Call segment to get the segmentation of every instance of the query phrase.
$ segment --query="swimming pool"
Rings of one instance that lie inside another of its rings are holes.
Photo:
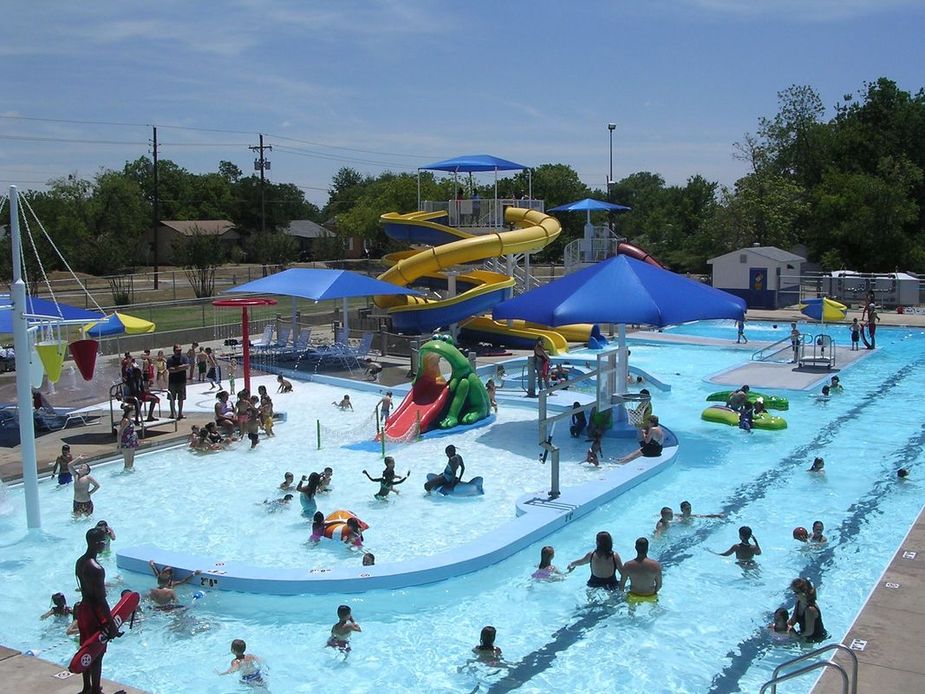
[[[654,392],[655,410],[682,440],[676,465],[533,547],[481,572],[433,585],[355,595],[273,597],[211,591],[188,612],[146,613],[141,625],[110,649],[105,674],[151,691],[231,691],[240,687],[213,672],[227,666],[229,641],[239,637],[269,662],[272,691],[471,691],[480,682],[495,691],[605,690],[636,691],[756,691],[774,666],[795,654],[798,646],[771,646],[762,628],[776,607],[791,603],[785,587],[802,574],[816,581],[826,627],[838,639],[844,632],[921,506],[920,469],[925,441],[919,418],[889,419],[892,406],[916,399],[925,383],[920,357],[925,340],[921,331],[881,329],[881,350],[841,374],[847,391],[823,404],[808,394],[791,392],[787,431],[746,433],[699,420],[705,395],[717,389],[701,377],[742,361],[742,351],[636,343],[631,362],[672,384],[671,393]],[[300,412],[276,397],[277,409],[290,409],[290,422],[277,427],[277,441],[263,441],[258,448],[200,457],[177,450],[138,459],[136,475],[120,476],[116,466],[97,470],[102,484],[96,518],[106,518],[119,532],[116,547],[144,541],[208,550],[236,551],[258,563],[320,565],[361,560],[340,547],[306,547],[307,532],[296,511],[267,515],[259,504],[272,495],[285,470],[308,471],[330,463],[335,469],[333,499],[320,508],[348,507],[370,523],[366,541],[380,562],[431,551],[491,530],[513,514],[512,496],[548,485],[548,471],[537,462],[535,414],[503,403],[497,422],[455,437],[431,439],[395,449],[399,473],[411,467],[413,475],[398,497],[386,504],[372,500],[376,487],[360,475],[364,467],[375,477],[381,467],[375,451],[314,446],[314,417],[348,438],[361,428],[379,396],[352,391],[357,413],[341,417],[329,403],[344,390],[312,383],[296,386],[306,399]],[[0,642],[21,649],[48,648],[42,655],[63,664],[74,650],[52,625],[37,620],[52,592],[63,589],[74,602],[72,569],[89,523],[69,520],[70,493],[40,485],[47,536],[22,540],[25,524],[20,489],[8,490],[9,514],[0,518],[1,570],[8,598],[0,606]],[[691,500],[695,513],[726,512],[726,518],[675,527],[651,546],[666,571],[659,605],[606,605],[585,590],[586,566],[560,583],[534,584],[529,578],[543,544],[555,545],[560,567],[591,549],[596,531],[609,529],[625,559],[636,536],[650,534],[662,505]],[[438,469],[446,443],[455,443],[465,457],[468,473],[486,477],[485,498],[431,500],[420,491],[421,473]],[[764,549],[759,572],[748,573],[705,550],[727,550],[740,524],[750,524]],[[339,603],[349,603],[362,630],[347,661],[323,646]],[[465,666],[482,625],[495,624],[509,670]],[[590,480],[596,473],[576,464],[586,444],[559,433],[564,485]],[[824,520],[829,545],[813,553],[791,539],[791,528]],[[150,588],[154,578],[124,573],[114,587]],[[827,458],[824,480],[804,472],[815,454]],[[892,472],[900,465],[913,468],[911,481],[896,484]],[[111,580],[118,572],[111,558],[106,564]]]

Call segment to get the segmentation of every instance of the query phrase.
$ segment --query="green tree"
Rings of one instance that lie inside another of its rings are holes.
[[[214,295],[215,269],[226,260],[226,249],[224,245],[216,242],[214,235],[205,233],[199,227],[194,227],[190,235],[178,237],[173,244],[173,249],[174,262],[183,268],[186,276],[196,296],[200,298]]]

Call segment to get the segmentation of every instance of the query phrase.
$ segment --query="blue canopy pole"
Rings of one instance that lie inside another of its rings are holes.
[[[21,258],[21,241],[18,214],[18,192],[16,186],[11,186],[9,194],[13,281],[11,296],[13,303],[12,322],[16,363],[16,384],[22,467],[28,530],[37,530],[41,528],[41,517],[38,493],[38,482],[32,397],[29,362],[32,357],[29,341],[26,313],[26,288],[22,277]]]

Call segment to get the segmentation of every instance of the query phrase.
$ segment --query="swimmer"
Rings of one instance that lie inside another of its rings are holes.
[[[821,394],[816,399],[822,400],[829,399],[831,390],[829,385],[824,385],[821,390]]]
[[[649,547],[648,538],[641,537],[636,540],[635,547],[637,556],[623,564],[619,586],[620,591],[628,588],[628,601],[649,599],[653,601],[662,585],[662,569],[659,562],[647,556]]]
[[[607,590],[616,590],[618,586],[617,573],[622,571],[623,565],[618,553],[613,550],[613,539],[608,531],[599,531],[596,536],[596,548],[589,552],[580,559],[570,562],[567,566],[567,570],[570,574],[576,566],[590,564],[591,573],[587,583],[588,587],[595,588],[603,588]]]
[[[328,526],[332,524],[327,523],[322,512],[319,511],[314,513],[312,524],[312,532],[309,538],[309,542],[319,542],[324,535],[324,532]]]
[[[57,474],[57,481],[59,486],[63,486],[71,483],[73,478],[71,473],[68,468],[70,463],[84,458],[83,454],[75,459],[71,454],[69,445],[65,444],[61,448],[61,454],[54,460],[50,477],[55,477]]]
[[[836,393],[843,392],[844,388],[840,382],[839,376],[833,375],[830,380],[829,388],[831,393]]]
[[[359,522],[355,517],[347,518],[346,525],[347,532],[343,536],[342,540],[346,545],[357,548],[362,548],[363,544],[363,536],[359,526]]]
[[[342,412],[348,410],[353,411],[353,407],[348,394],[345,394],[340,402],[335,401],[331,405],[337,406]]]
[[[300,502],[302,509],[302,515],[309,517],[313,516],[317,510],[317,504],[315,497],[321,483],[321,475],[313,471],[308,477],[303,475],[301,481],[297,484],[296,491],[300,493]]]
[[[318,492],[330,492],[332,488],[330,486],[333,474],[333,468],[328,466],[322,471],[320,481],[318,488]]]
[[[660,514],[660,518],[657,522],[654,532],[654,537],[660,537],[663,533],[667,531],[671,524],[674,516],[672,508],[666,506],[661,509]]]
[[[909,476],[909,471],[905,468],[900,468],[897,472],[897,478],[901,480],[906,480]]]
[[[494,380],[496,381],[496,386],[503,388],[504,384],[504,380],[506,375],[505,367],[501,364],[497,364],[495,370]]]
[[[569,429],[570,435],[574,438],[579,438],[584,432],[587,427],[587,419],[585,413],[581,408],[580,402],[576,401],[573,404],[573,409],[575,413],[571,415],[571,420]]]
[[[823,535],[824,525],[821,521],[816,520],[812,526],[812,533],[808,540],[809,543],[822,544],[827,542],[827,538]]]
[[[159,606],[164,607],[177,603],[177,596],[175,588],[188,582],[195,576],[201,574],[201,570],[197,569],[182,579],[178,580],[174,578],[173,568],[165,565],[159,568],[156,563],[152,560],[149,565],[156,578],[158,586],[149,592],[149,597]]]
[[[286,509],[294,496],[290,493],[279,499],[270,499],[264,500],[263,504],[266,506],[267,513],[274,513]]]
[[[362,562],[362,566],[371,566],[375,565],[375,558],[374,554],[368,552],[363,555]]]
[[[600,465],[600,460],[598,455],[597,450],[600,450],[600,446],[593,445],[587,450],[585,462],[594,466],[597,467]],[[596,440],[599,441],[599,438]]]
[[[95,525],[103,531],[104,535],[103,539],[104,541],[104,546],[100,553],[101,554],[108,554],[111,550],[110,543],[116,539],[116,535],[114,531],[105,520],[101,520]]]
[[[393,396],[392,391],[387,391],[383,397],[380,400],[378,404],[379,413],[381,421],[386,422],[390,415],[393,404]]]
[[[767,409],[765,405],[764,398],[759,396],[753,404],[753,415],[756,416],[763,413],[767,413]]]
[[[769,631],[771,632],[772,640],[778,641],[789,640],[791,637],[791,628],[788,622],[789,618],[789,613],[786,608],[782,607],[774,611],[773,620],[768,626]]]
[[[556,567],[551,563],[555,555],[555,549],[551,546],[546,546],[541,549],[541,557],[540,562],[536,570],[532,573],[532,578],[536,580],[552,580],[564,578],[564,574]]]
[[[292,383],[285,379],[284,379],[282,375],[277,375],[278,388],[277,393],[289,393],[293,391]]]
[[[388,456],[384,459],[385,467],[380,478],[372,478],[366,470],[361,471],[370,481],[380,483],[380,489],[373,497],[380,500],[386,500],[391,492],[399,495],[399,490],[393,488],[407,480],[410,475],[410,469],[407,473],[405,477],[397,478],[394,468],[396,463],[392,456]]]
[[[263,678],[261,671],[262,660],[259,657],[252,654],[246,654],[246,644],[244,640],[236,639],[231,642],[231,652],[234,656],[229,667],[226,671],[219,673],[221,675],[236,673],[240,674],[241,682],[252,686],[266,686],[266,682]]]
[[[682,501],[680,505],[680,516],[677,520],[684,523],[688,523],[695,518],[722,518],[726,515],[722,513],[714,514],[692,514],[692,504],[688,501]]]
[[[294,476],[292,472],[284,472],[284,478],[283,482],[278,486],[279,490],[288,491],[293,489]]]
[[[337,609],[338,622],[331,629],[331,635],[326,643],[327,647],[333,647],[345,653],[349,653],[351,649],[349,639],[353,632],[362,632],[361,627],[355,621],[352,616],[350,607],[346,605],[340,605]]]
[[[744,566],[750,565],[754,563],[754,557],[761,554],[761,549],[749,526],[743,526],[739,528],[739,534],[740,542],[733,545],[726,551],[722,553],[712,552],[720,556],[728,556],[735,554],[737,563]]]
[[[52,616],[59,618],[65,618],[70,617],[73,613],[72,609],[67,604],[66,596],[62,593],[58,592],[51,596],[52,608],[41,615],[40,619],[44,620]]]
[[[497,413],[498,409],[496,398],[496,386],[495,381],[491,378],[489,378],[485,385],[486,391],[488,395],[490,405],[495,413]]]
[[[495,627],[488,625],[481,630],[479,644],[472,649],[474,654],[482,661],[495,661],[501,657],[502,653],[501,648],[495,645],[496,635],[497,633]]]
[[[813,462],[811,466],[807,471],[813,473],[824,474],[824,459],[821,457],[816,457]]]
[[[443,486],[449,492],[457,483],[461,482],[465,467],[462,456],[458,454],[454,445],[448,445],[445,449],[445,453],[447,457],[447,463],[441,475],[431,481],[425,482],[424,487],[428,494],[433,490]]]

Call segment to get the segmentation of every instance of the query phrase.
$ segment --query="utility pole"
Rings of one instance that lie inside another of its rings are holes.
[[[272,146],[269,145],[265,146],[262,133],[259,136],[259,145],[255,146],[249,146],[249,149],[259,153],[254,163],[254,169],[260,171],[261,195],[261,231],[263,234],[266,230],[265,199],[265,171],[271,169],[271,163],[265,157],[264,150],[272,151]]]
[[[159,287],[159,199],[158,184],[159,180],[158,169],[158,155],[157,132],[156,126],[152,126],[153,132],[153,263],[154,279],[153,286],[156,291]]]

